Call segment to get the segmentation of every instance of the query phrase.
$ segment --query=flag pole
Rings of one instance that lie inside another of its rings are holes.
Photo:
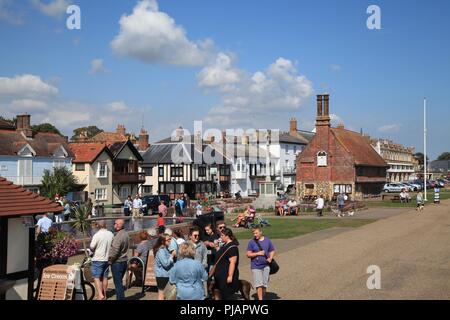
[[[428,201],[427,198],[427,144],[426,146],[427,141],[427,137],[426,118],[426,98],[424,98],[424,107],[423,105],[424,111],[423,110],[424,114],[424,201]]]

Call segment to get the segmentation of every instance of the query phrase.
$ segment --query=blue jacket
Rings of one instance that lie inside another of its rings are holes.
[[[189,258],[183,258],[185,259],[178,260],[174,267],[169,272],[169,279],[170,283],[176,284],[177,290],[177,300],[201,300],[205,299],[205,292],[203,282],[207,280],[208,276],[205,269],[199,261]]]
[[[169,277],[169,270],[174,266],[173,259],[167,248],[161,248],[157,251],[156,256],[154,262],[154,269],[155,277]]]

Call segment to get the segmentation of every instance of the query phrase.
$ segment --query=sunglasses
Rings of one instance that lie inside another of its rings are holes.
[[[198,238],[200,236],[198,235],[191,235],[195,238]]]
[[[218,229],[225,229],[225,226],[219,226]]]

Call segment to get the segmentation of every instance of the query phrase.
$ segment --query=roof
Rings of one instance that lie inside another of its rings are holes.
[[[16,185],[2,177],[0,177],[0,216],[16,216],[36,214],[42,214],[48,212],[60,212],[65,209],[58,203],[56,203],[37,194],[26,190],[21,187]]]
[[[122,141],[123,142],[127,141],[129,139],[124,135],[119,133],[113,132],[101,132],[99,133],[90,139],[93,141],[98,142],[105,142],[109,144],[110,143]]]
[[[67,151],[69,157],[74,157],[65,138],[55,133],[37,133],[31,138],[26,138],[20,131],[10,130],[0,130],[0,155],[6,155],[15,156],[22,148],[28,144],[36,152],[35,156],[48,157],[52,157],[57,149],[61,146]]]
[[[389,167],[385,161],[374,149],[370,144],[370,140],[366,138],[359,133],[344,129],[345,128],[330,128],[332,133],[340,143],[353,157],[356,165],[374,166],[381,167]]]
[[[194,144],[188,143],[174,143],[166,143],[154,144],[150,145],[149,149],[143,154],[144,164],[161,164],[184,163],[192,163],[200,159],[203,163],[202,152],[196,148]],[[176,158],[178,154],[180,160],[178,162]],[[207,147],[203,144],[203,148]],[[186,161],[181,161],[182,158]]]
[[[14,125],[13,125],[7,121],[6,121],[2,119],[0,119],[0,129],[12,130],[16,130],[15,129]]]
[[[282,132],[284,133],[280,133],[279,138],[279,142],[281,143],[285,143],[300,144],[304,145],[308,144],[309,141],[304,137],[299,134],[293,135],[287,132]]]
[[[104,143],[96,142],[91,142],[89,143],[70,143],[69,145],[70,149],[74,155],[73,163],[93,163],[104,150],[112,159],[112,154]]]
[[[108,147],[114,159],[118,156],[125,146],[129,145],[128,146],[137,159],[138,161],[142,161],[143,159],[141,154],[129,139],[125,141],[119,141],[107,143],[107,147]]]

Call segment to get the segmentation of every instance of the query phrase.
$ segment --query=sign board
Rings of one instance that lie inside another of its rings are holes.
[[[38,300],[72,300],[75,287],[76,269],[70,266],[64,265],[53,265],[43,269],[41,279],[39,286],[38,296]]]
[[[148,253],[145,277],[144,286],[157,286],[156,279],[154,271],[154,259],[153,250],[150,250]]]
[[[33,228],[35,227],[35,223],[34,218],[33,216],[22,216],[22,223],[25,228]]]

